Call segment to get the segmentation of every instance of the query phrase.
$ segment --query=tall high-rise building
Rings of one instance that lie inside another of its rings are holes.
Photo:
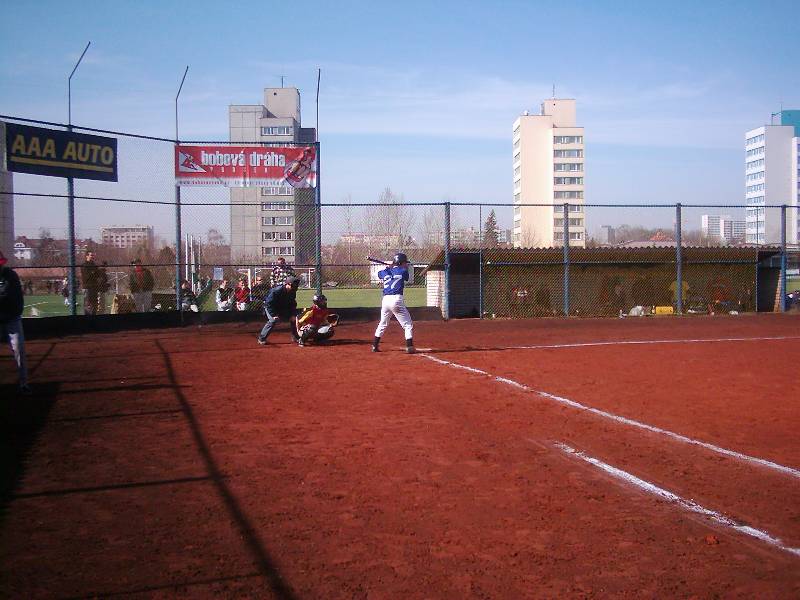
[[[539,115],[522,114],[513,124],[513,196],[514,200],[513,241],[515,247],[547,247],[564,245],[564,217],[562,204],[570,204],[568,214],[569,242],[571,246],[584,247],[586,240],[584,205],[584,128],[576,125],[576,104],[574,99],[551,99],[543,101]],[[520,206],[528,203],[546,206]]]
[[[800,142],[800,110],[783,110],[773,116],[773,123],[748,131],[745,136],[745,177],[747,213],[746,218],[746,243],[777,244],[781,239],[781,208],[769,208],[769,205],[787,205],[793,207],[787,211],[786,239],[790,243],[798,243],[798,196],[800,192],[798,185],[798,146]]]
[[[315,192],[313,188],[295,189],[287,185],[272,187],[254,186],[230,189],[231,247],[232,259],[237,262],[273,262],[282,255],[288,263],[309,264],[314,262],[315,240]],[[317,140],[315,128],[301,128],[300,92],[295,88],[265,88],[263,105],[230,105],[229,110],[230,141],[239,143],[280,145],[289,142],[313,143]]]
[[[740,243],[745,241],[746,222],[741,220],[735,220],[729,215],[712,215],[706,214],[701,216],[701,233],[707,240],[725,243]]]

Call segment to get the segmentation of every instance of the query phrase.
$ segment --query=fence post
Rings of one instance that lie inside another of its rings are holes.
[[[787,204],[781,205],[781,235],[780,239],[781,247],[780,272],[780,312],[786,312],[787,274],[787,239],[786,235],[787,217]]]
[[[682,261],[682,207],[681,203],[676,203],[676,209],[675,228],[676,250],[676,314],[681,315],[683,311],[683,284]]]
[[[442,307],[442,312],[444,320],[449,320],[450,316],[450,264],[451,210],[451,206],[450,202],[444,203],[445,214],[444,231],[445,235],[444,244],[444,289]]]
[[[320,142],[316,141],[316,176],[315,199],[315,257],[316,261],[315,263],[317,276],[316,281],[316,291],[317,295],[322,295],[322,273],[321,216],[321,177]]]
[[[564,317],[568,317],[570,313],[570,279],[569,274],[570,268],[570,256],[569,251],[570,247],[569,236],[569,203],[563,203],[563,256],[564,274],[563,291],[564,295],[563,304]]]
[[[180,186],[176,181],[175,190],[175,242],[176,246],[175,255],[175,283],[176,287],[175,292],[176,306],[176,310],[182,313],[180,300],[181,288],[182,241],[181,212],[181,190]],[[176,146],[179,144],[176,139]]]
[[[75,247],[76,243],[75,230],[75,210],[74,187],[74,180],[71,176],[67,178],[68,192],[68,233],[69,255],[69,294],[70,312],[72,316],[77,316],[77,285],[78,283],[76,273],[76,254]],[[72,131],[71,124],[67,130]]]
[[[479,205],[479,284],[478,288],[479,292],[479,319],[483,319],[483,253],[482,251],[484,243],[482,212],[482,205]]]

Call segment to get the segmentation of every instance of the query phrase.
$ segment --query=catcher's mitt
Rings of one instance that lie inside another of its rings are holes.
[[[332,313],[327,316],[327,321],[329,325],[334,326],[338,325],[339,319],[339,315],[335,313]]]

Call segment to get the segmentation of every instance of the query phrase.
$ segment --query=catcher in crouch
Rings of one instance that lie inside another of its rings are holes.
[[[338,314],[332,313],[327,309],[327,299],[324,294],[313,295],[312,306],[303,313],[297,320],[297,330],[299,335],[298,344],[303,347],[309,341],[319,342],[325,341],[333,337],[335,328],[338,323],[339,318]]]

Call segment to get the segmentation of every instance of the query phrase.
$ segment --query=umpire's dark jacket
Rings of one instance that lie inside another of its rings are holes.
[[[274,316],[278,316],[285,319],[296,315],[297,310],[296,295],[296,290],[288,289],[285,284],[281,284],[270,289],[264,304],[265,311]]]

